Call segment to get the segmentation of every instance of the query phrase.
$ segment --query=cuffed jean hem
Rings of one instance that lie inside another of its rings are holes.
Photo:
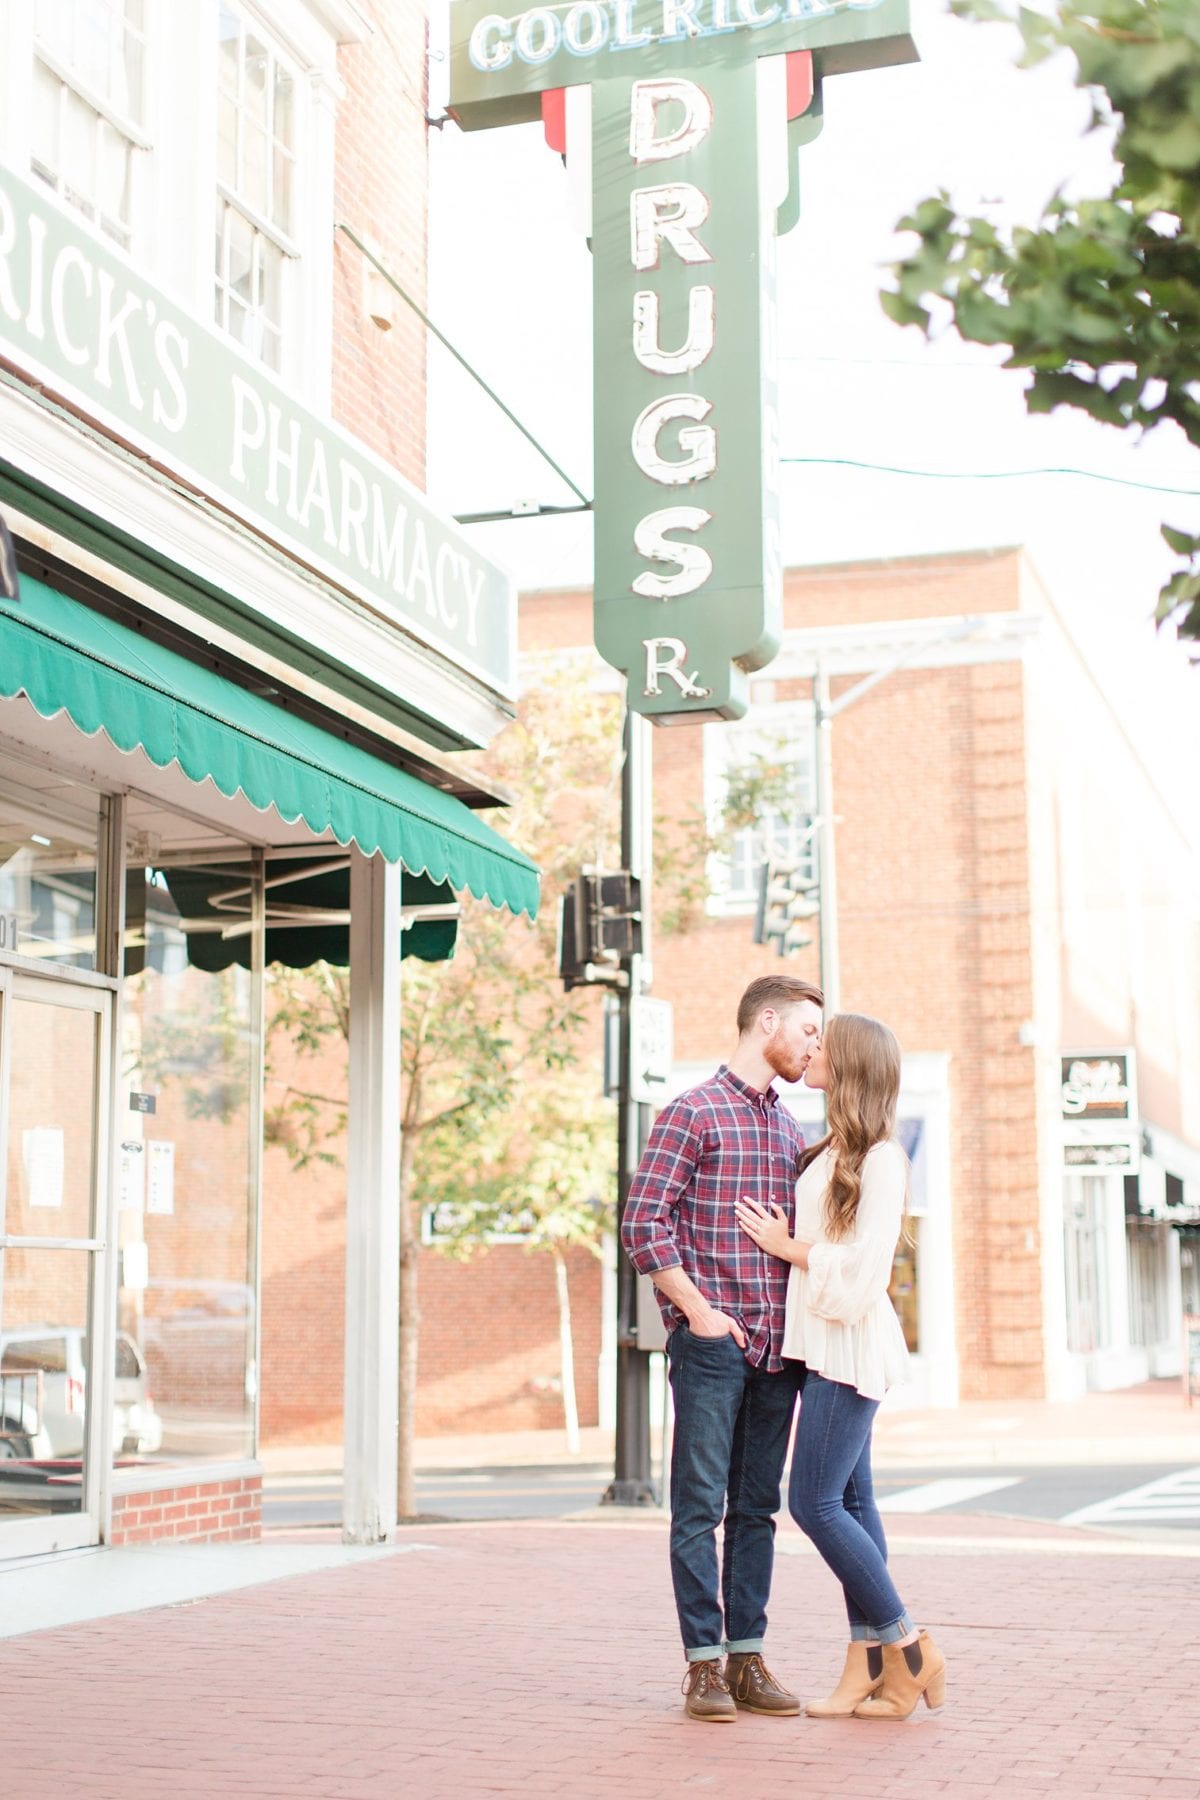
[[[864,1624],[855,1624],[850,1627],[850,1642],[879,1643],[894,1643],[911,1634],[916,1628],[906,1613],[892,1625],[876,1629]]]
[[[713,1646],[704,1646],[686,1649],[685,1656],[689,1662],[718,1659],[726,1653],[724,1644]]]
[[[895,1623],[877,1629],[873,1632],[866,1630],[867,1636],[882,1644],[895,1644],[912,1635],[916,1628],[910,1616],[905,1611]]]
[[[761,1653],[764,1647],[764,1640],[761,1636],[753,1639],[735,1640],[729,1640],[726,1644],[726,1650],[734,1654]]]

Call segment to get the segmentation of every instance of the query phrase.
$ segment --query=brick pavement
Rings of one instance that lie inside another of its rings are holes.
[[[1200,1651],[1195,1640],[1197,1558],[1069,1532],[1073,1554],[1059,1554],[1054,1539],[975,1535],[895,1533],[892,1557],[903,1593],[949,1655],[949,1704],[904,1726],[745,1717],[719,1730],[683,1719],[676,1687],[683,1666],[671,1613],[662,1521],[632,1517],[617,1521],[416,1527],[399,1534],[403,1552],[372,1563],[277,1581],[193,1603],[27,1635],[0,1645],[4,1791],[13,1800],[240,1800],[455,1800],[498,1793],[649,1800],[695,1790],[758,1800],[797,1794],[812,1800],[1023,1799],[1200,1800]],[[769,1661],[806,1694],[825,1691],[840,1663],[842,1632],[832,1578],[793,1534],[777,1564]]]

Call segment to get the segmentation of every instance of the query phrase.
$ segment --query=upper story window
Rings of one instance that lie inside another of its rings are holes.
[[[59,195],[126,250],[131,247],[139,153],[149,148],[145,127],[145,39],[144,0],[35,0],[31,169]]]
[[[760,867],[768,860],[796,861],[809,879],[816,876],[812,824],[815,807],[812,710],[806,703],[761,708],[740,721],[705,727],[705,796],[710,826],[724,842],[724,851],[710,860],[710,910],[725,912],[751,911],[757,903]]]
[[[219,14],[218,147],[215,267],[215,315],[218,323],[270,369],[281,369],[289,263],[297,256],[293,223],[296,153],[295,85],[293,76],[256,32],[224,3]]]

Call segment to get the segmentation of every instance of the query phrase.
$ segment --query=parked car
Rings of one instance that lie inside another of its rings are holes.
[[[87,1377],[84,1328],[37,1324],[0,1331],[0,1459],[76,1458],[82,1455]],[[146,1361],[135,1340],[121,1331],[116,1338],[112,1444],[114,1456],[130,1451],[151,1455],[161,1448],[164,1427],[148,1388]]]
[[[257,1380],[254,1352],[255,1297],[253,1289],[243,1283],[199,1277],[156,1277],[149,1280],[144,1295],[145,1309],[140,1328],[142,1347],[153,1374],[154,1389],[167,1410],[243,1413],[255,1396]]]

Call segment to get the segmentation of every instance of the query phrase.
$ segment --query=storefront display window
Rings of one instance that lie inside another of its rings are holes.
[[[906,1222],[906,1230],[898,1245],[894,1259],[890,1295],[901,1325],[907,1347],[912,1354],[920,1351],[918,1267],[920,1217],[910,1217]]]
[[[927,1206],[927,1136],[923,1118],[904,1118],[897,1122],[897,1134],[909,1160],[909,1186],[904,1227],[895,1255],[889,1294],[900,1321],[909,1353],[918,1354],[921,1350],[920,1314],[921,1306],[920,1273],[920,1236],[923,1217]]]
[[[190,961],[185,923],[172,893],[170,873],[139,867],[128,880],[117,1199],[119,1262],[118,1325],[144,1363],[161,1429],[161,1442],[140,1452],[157,1462],[240,1460],[253,1454],[256,1386],[255,1255],[259,1070],[257,976],[237,965],[212,974]],[[245,891],[245,866],[237,879]]]
[[[80,994],[73,986],[8,974],[0,985],[0,1150],[4,1165],[0,1182],[0,1510],[0,1518],[80,1512],[83,1505],[85,1435],[89,1409],[86,1350],[90,1318],[99,1167],[97,1105],[102,1090],[107,996]]]
[[[51,780],[35,769],[13,763],[0,770],[0,955],[19,955],[86,970],[95,968],[96,938],[97,849],[101,802],[92,794],[59,779]]]
[[[1108,1296],[1104,1255],[1105,1244],[1104,1219],[1105,1180],[1098,1177],[1067,1177],[1064,1197],[1065,1259],[1068,1349],[1077,1354],[1091,1355],[1109,1343]]]

